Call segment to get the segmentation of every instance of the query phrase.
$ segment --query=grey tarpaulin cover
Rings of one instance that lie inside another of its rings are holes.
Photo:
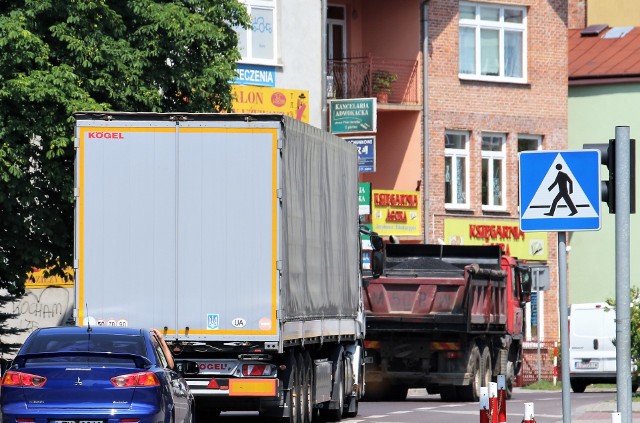
[[[360,285],[359,281],[358,182],[357,149],[346,141],[315,128],[285,117],[285,133],[283,157],[283,210],[285,225],[283,245],[285,264],[281,295],[284,320],[339,317],[356,317]]]

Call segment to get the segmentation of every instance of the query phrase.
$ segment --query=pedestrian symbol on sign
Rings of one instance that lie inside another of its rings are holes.
[[[550,192],[556,186],[558,186],[559,191],[552,203],[550,211],[544,214],[548,216],[553,216],[560,199],[563,199],[571,211],[570,216],[577,214],[578,212],[570,196],[573,192],[573,181],[566,173],[562,172],[562,164],[559,163],[555,166],[558,171],[556,178],[552,185],[548,189]]]

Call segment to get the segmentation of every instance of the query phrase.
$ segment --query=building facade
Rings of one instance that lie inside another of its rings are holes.
[[[422,242],[448,244],[500,244],[507,253],[542,267],[551,280],[548,289],[534,296],[535,304],[529,311],[527,332],[530,339],[559,340],[559,326],[557,262],[557,238],[555,233],[523,233],[519,227],[519,185],[518,152],[530,150],[561,150],[567,147],[567,1],[557,0],[470,1],[448,0],[357,0],[309,1],[246,0],[258,15],[272,6],[276,32],[271,62],[253,57],[248,46],[257,41],[257,51],[270,44],[249,39],[241,66],[272,70],[275,82],[269,87],[258,88],[240,81],[234,89],[239,91],[264,90],[265,94],[246,94],[236,98],[238,111],[279,111],[263,107],[269,97],[283,98],[290,114],[297,115],[300,95],[305,95],[308,114],[298,117],[358,144],[364,154],[359,180],[370,188],[372,201],[364,218],[380,234],[397,237],[402,242]],[[413,199],[395,209],[387,200],[391,196]],[[243,108],[240,98],[255,103]]]
[[[616,126],[629,126],[631,139],[640,139],[640,118],[634,106],[640,103],[640,62],[637,58],[637,49],[640,44],[640,4],[634,0],[610,2],[611,9],[602,8],[602,1],[575,0],[570,2],[571,16],[569,34],[569,149],[576,150],[582,149],[584,144],[606,143],[615,137]],[[574,304],[581,303],[602,302],[616,297],[615,215],[609,213],[607,206],[603,203],[602,228],[596,232],[572,233],[569,239],[571,250],[569,256],[569,302]],[[640,256],[640,239],[630,236],[630,280],[632,286],[640,286],[640,270],[632,258]],[[630,216],[631,229],[636,230],[639,220],[637,213]],[[608,179],[606,168],[602,167],[602,180]],[[636,148],[636,164],[640,154]],[[628,11],[621,17],[620,10]]]

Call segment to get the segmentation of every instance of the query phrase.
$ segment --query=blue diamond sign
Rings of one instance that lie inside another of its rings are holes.
[[[523,152],[519,154],[520,218],[520,227],[522,231],[576,231],[599,230],[601,226],[601,212],[600,154],[600,150],[579,150],[577,151],[533,151]]]

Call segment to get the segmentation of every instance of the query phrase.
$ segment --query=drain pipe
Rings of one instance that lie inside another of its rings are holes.
[[[423,181],[422,185],[424,194],[423,212],[424,216],[424,244],[429,243],[429,217],[430,213],[429,190],[429,135],[428,78],[429,36],[428,38],[428,6],[429,0],[425,0],[422,4],[421,16],[422,26],[422,46],[423,68],[423,125]]]

